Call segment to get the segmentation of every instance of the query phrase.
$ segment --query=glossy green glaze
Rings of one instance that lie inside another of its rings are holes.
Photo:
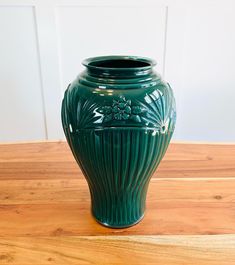
[[[147,189],[151,176],[156,169],[165,153],[174,130],[176,116],[174,99],[171,87],[162,80],[160,76],[153,71],[154,62],[146,58],[123,56],[107,56],[91,58],[84,61],[86,68],[68,88],[65,93],[62,105],[62,123],[67,140],[75,158],[81,169],[89,185],[92,205],[92,212],[97,221],[104,225],[117,228],[127,227],[139,222],[144,214]]]

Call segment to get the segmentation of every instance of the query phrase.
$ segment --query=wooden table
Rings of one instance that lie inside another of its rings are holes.
[[[87,185],[68,148],[67,144],[63,142],[44,142],[40,143],[16,144],[0,144],[0,264],[58,264],[119,264],[202,265],[231,265],[235,264],[235,145],[191,144],[173,143],[170,147],[158,170],[151,181],[147,201],[147,211],[144,220],[137,225],[127,229],[110,229],[97,224],[90,214],[90,200]]]

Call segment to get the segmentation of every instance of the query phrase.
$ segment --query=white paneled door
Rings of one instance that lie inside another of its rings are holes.
[[[35,25],[34,8],[25,6],[1,6],[0,9],[0,141],[15,141],[41,139],[45,139],[46,135],[46,128],[44,112],[43,99],[41,91],[41,84],[39,60],[37,45],[37,38],[35,30]]]
[[[185,28],[184,32],[183,55],[181,97],[181,107],[179,115],[181,116],[180,125],[180,138],[187,140],[212,141],[235,141],[235,124],[233,121],[235,118],[235,54],[235,15],[234,17],[235,6],[216,4],[209,4],[207,5],[192,6],[188,8]]]
[[[64,139],[60,119],[60,106],[64,90],[83,68],[81,62],[84,58],[101,55],[119,54],[136,55],[151,57],[158,62],[156,70],[170,82],[176,97],[178,113],[176,132],[174,136],[176,140],[211,141],[235,141],[235,124],[233,120],[235,113],[235,69],[234,65],[235,53],[235,18],[233,14],[235,9],[235,1],[223,0],[188,1],[180,0],[119,0],[48,0],[0,0],[0,142],[41,140],[46,139]]]

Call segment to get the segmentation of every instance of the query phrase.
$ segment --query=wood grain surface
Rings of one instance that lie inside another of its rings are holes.
[[[56,237],[26,237],[2,238],[0,242],[1,253],[0,256],[0,264],[15,264],[19,265],[46,264],[77,264],[81,265],[94,264],[99,264],[106,265],[113,264],[117,265],[121,264],[140,265],[150,264],[154,265],[158,264],[165,265],[231,265],[235,264],[235,236],[223,236],[218,236],[93,236],[85,236],[76,237],[72,236]]]
[[[11,264],[147,264],[180,265],[199,264],[220,265],[235,264],[235,144],[205,144],[175,143],[171,144],[163,161],[151,180],[147,200],[147,209],[145,217],[139,224],[127,229],[110,229],[97,224],[90,214],[90,199],[87,185],[65,142],[43,142],[39,143],[0,144],[0,265]]]

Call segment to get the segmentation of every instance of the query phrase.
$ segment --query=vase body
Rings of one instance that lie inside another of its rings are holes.
[[[175,102],[172,90],[168,83],[164,82],[158,74],[153,71],[154,61],[145,58],[122,56],[107,56],[91,58],[85,61],[86,70],[79,75],[74,82],[70,84],[65,92],[62,107],[62,123],[69,146],[87,181],[90,190],[92,214],[99,223],[114,228],[128,227],[140,221],[144,214],[147,189],[151,177],[165,153],[173,133],[176,119]]]

